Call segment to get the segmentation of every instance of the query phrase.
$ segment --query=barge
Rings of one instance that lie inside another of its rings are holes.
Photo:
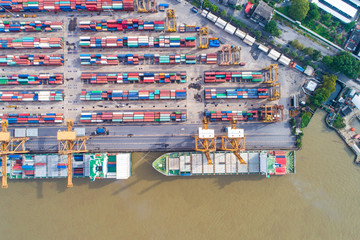
[[[162,174],[168,176],[188,176],[211,175],[238,175],[257,174],[264,175],[268,177],[271,175],[283,175],[291,173],[295,173],[295,151],[272,151],[262,150],[260,151],[244,151],[239,154],[247,164],[241,164],[233,153],[229,151],[217,151],[209,154],[214,164],[209,166],[205,154],[198,152],[173,152],[164,154],[157,158],[152,164],[153,168]]]
[[[73,178],[90,178],[91,182],[97,179],[128,179],[131,175],[131,153],[87,153],[83,154],[73,154]],[[64,178],[68,177],[67,161],[67,156],[58,154],[19,154],[17,155],[8,155],[7,166],[7,175],[8,179],[43,179]],[[2,176],[1,167],[0,169],[0,176]]]

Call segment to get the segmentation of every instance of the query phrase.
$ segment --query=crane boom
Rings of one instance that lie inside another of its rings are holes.
[[[30,139],[28,137],[16,138],[11,138],[10,134],[11,133],[7,131],[8,125],[8,121],[6,120],[2,120],[1,123],[0,141],[1,143],[0,154],[2,157],[2,188],[8,188],[7,179],[7,155],[12,154],[17,154],[26,153],[29,152],[25,150],[25,142]]]
[[[87,136],[81,137],[77,137],[75,131],[73,131],[73,121],[71,120],[67,120],[67,131],[58,131],[57,135],[57,139],[59,143],[58,148],[59,154],[66,155],[67,155],[68,159],[68,165],[67,163],[68,171],[68,182],[67,187],[73,187],[72,178],[72,154],[75,153],[80,153],[89,152],[86,148],[86,141],[90,138]]]
[[[199,127],[199,131],[197,136],[195,136],[195,151],[198,151],[203,152],[206,158],[209,165],[213,165],[213,163],[210,156],[210,152],[212,152],[216,151],[216,137],[213,129],[208,129],[208,119],[204,116],[203,121],[204,128]]]

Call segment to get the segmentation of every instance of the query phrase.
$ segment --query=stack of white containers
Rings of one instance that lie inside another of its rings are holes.
[[[149,45],[149,37],[147,36],[139,36],[138,39],[138,43],[139,47],[148,47]]]
[[[50,101],[50,91],[39,91],[38,96],[38,100],[41,101]]]

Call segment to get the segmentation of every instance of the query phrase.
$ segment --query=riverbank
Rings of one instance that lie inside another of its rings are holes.
[[[328,127],[336,132],[341,139],[342,139],[345,144],[355,155],[354,163],[358,165],[360,164],[360,150],[356,143],[354,136],[357,134],[351,130],[351,123],[354,119],[358,117],[360,113],[360,111],[356,109],[354,109],[354,111],[349,114],[350,115],[344,117],[344,122],[346,126],[344,128],[338,129],[337,129],[330,124],[331,120],[330,122],[331,113],[328,113],[325,118],[325,122]]]

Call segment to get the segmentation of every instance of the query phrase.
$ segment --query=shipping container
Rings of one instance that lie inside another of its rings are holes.
[[[112,10],[117,11],[121,10],[126,11],[134,11],[134,0],[79,0],[57,1],[51,1],[53,0],[45,1],[36,1],[30,2],[26,0],[16,0],[12,1],[4,0],[0,0],[0,12],[10,11],[13,12],[33,12],[37,11],[58,12],[65,11],[63,12],[74,11],[81,11],[85,10],[90,11],[107,11]]]
[[[45,124],[53,123],[57,124],[59,123],[63,123],[64,117],[63,118],[63,113],[0,113],[0,120],[8,120],[9,125],[10,124],[42,124],[47,123]]]
[[[17,56],[13,55],[0,55],[0,66],[42,66],[59,66],[63,65],[64,62],[63,55],[21,55]]]
[[[205,89],[204,94],[205,92],[205,98],[206,100],[219,99],[259,99],[268,98],[269,96],[269,90],[266,88],[253,88],[241,89],[237,88],[239,89]]]
[[[80,30],[85,31],[125,31],[164,31],[165,21],[161,20],[162,21],[146,21],[138,19],[119,19],[115,20],[98,20],[84,21],[80,21],[78,26]]]
[[[235,110],[237,111],[205,111],[204,115],[213,122],[220,121],[230,121],[234,119],[238,121],[259,121],[259,110],[253,110],[241,111]]]
[[[0,38],[0,49],[43,49],[62,48],[63,46],[63,38],[48,38],[28,37],[18,38],[20,39],[12,38]]]
[[[53,74],[16,74],[4,75],[0,75],[0,85],[31,85],[50,84],[48,85],[55,84],[63,84],[63,74],[61,73],[57,73]]]
[[[187,72],[139,72],[134,73],[81,73],[81,80],[86,83],[95,84],[100,84],[115,83],[119,84],[140,83],[185,83],[187,78],[186,73]],[[0,79],[1,82],[1,76]]]
[[[0,32],[8,33],[17,32],[50,32],[63,30],[63,22],[47,21],[10,21],[0,20]]]
[[[263,78],[263,73],[261,72],[251,72],[241,71],[237,72],[231,71],[221,71],[223,72],[217,71],[205,71],[204,74],[204,82],[207,83],[211,83],[232,82],[262,82]]]
[[[115,123],[133,123],[140,122],[138,123],[149,122],[159,122],[157,123],[166,122],[182,122],[186,121],[187,117],[186,115],[186,111],[180,110],[182,111],[136,111],[128,112],[130,111],[118,112],[87,112],[89,113],[81,112],[80,123],[100,123],[104,122]]]
[[[20,91],[14,90],[8,91],[0,90],[0,102],[15,102],[36,101],[63,101],[63,91],[61,90],[49,91]]]

